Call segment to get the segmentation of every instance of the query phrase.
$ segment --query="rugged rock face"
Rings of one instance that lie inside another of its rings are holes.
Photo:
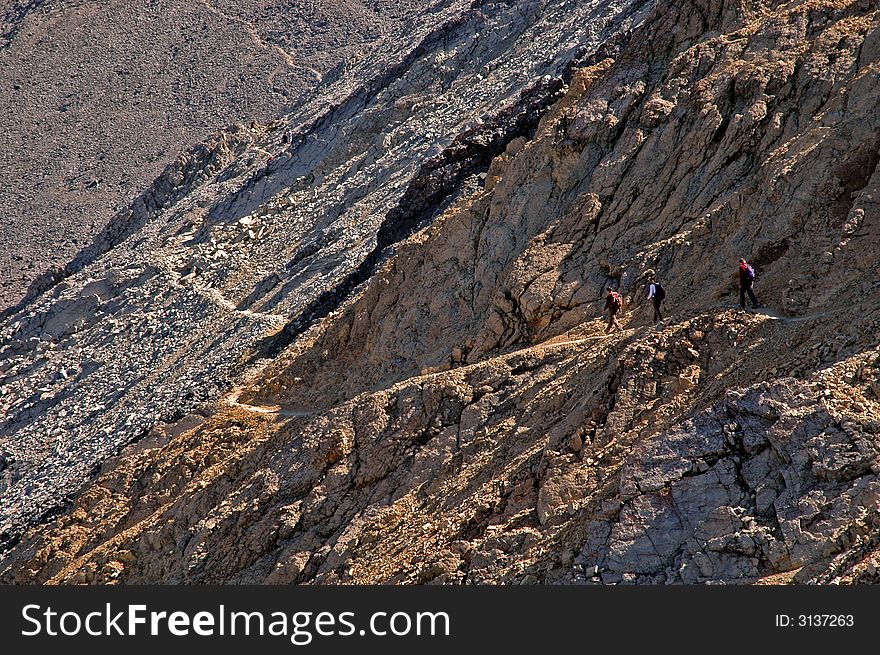
[[[455,88],[442,98],[463,108],[494,90],[510,104],[475,124],[418,113],[447,127],[436,148],[404,146],[420,164],[396,175],[383,157],[405,130],[352,166],[349,140],[364,137],[363,121],[393,111],[384,90],[373,94],[366,110],[344,104],[294,137],[289,153],[258,172],[204,183],[221,198],[199,209],[189,196],[71,277],[68,290],[51,292],[12,320],[49,321],[92,297],[75,286],[88,272],[139,252],[138,240],[178,231],[165,250],[180,278],[162,302],[198,296],[229,312],[225,324],[200,318],[201,344],[162,315],[163,339],[179,333],[175,370],[144,378],[143,389],[190,388],[196,374],[217,383],[216,353],[251,347],[258,364],[221,404],[151,432],[110,459],[106,457],[131,437],[121,418],[90,452],[82,442],[36,458],[41,411],[17,401],[55,354],[52,347],[13,341],[13,399],[4,494],[11,504],[3,579],[21,582],[617,583],[876,582],[880,551],[880,262],[878,256],[880,14],[873,2],[750,2],[696,0],[606,13],[610,32],[573,50],[557,21],[584,7],[537,5],[521,42],[505,43],[505,60],[534,61],[534,32],[561,35],[553,69],[566,84],[530,84],[505,97],[503,63],[472,87]],[[439,53],[458,53],[447,35],[474,34],[474,21],[493,21],[484,8],[427,39],[418,55],[381,84],[401,90],[408,75],[421,80]],[[42,491],[37,504],[19,500],[52,471],[78,472],[102,460],[100,471],[49,521],[36,508],[57,506],[57,496]],[[542,118],[506,135],[483,177],[466,143],[483,143],[531,106]],[[760,310],[739,311],[732,275],[741,255],[757,266]],[[601,293],[610,284],[628,298],[623,330],[605,337]],[[664,322],[651,326],[643,289],[648,271],[657,273],[669,292]],[[316,188],[321,201],[327,231],[293,231],[297,209]],[[322,159],[338,167],[305,169],[301,163],[323,128],[344,135]],[[288,269],[251,273],[282,241],[300,241]],[[383,213],[361,213],[363,230],[336,218],[362,207],[335,184],[340,179]],[[72,416],[69,423],[103,429],[113,410]],[[361,269],[375,243],[391,232],[391,251]],[[225,376],[231,382],[252,360],[226,358]],[[264,144],[285,127],[240,137]],[[418,190],[455,179],[439,196]],[[167,404],[183,413],[195,406],[175,398]],[[280,220],[288,228],[283,240],[270,235]],[[96,324],[75,334],[106,335]],[[439,216],[411,209],[437,205]],[[205,246],[187,266],[193,243]],[[141,302],[144,283],[129,283]]]

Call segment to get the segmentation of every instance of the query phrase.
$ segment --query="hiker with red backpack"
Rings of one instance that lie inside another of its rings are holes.
[[[755,278],[755,272],[745,259],[740,259],[739,272],[739,287],[740,307],[745,308],[745,296],[747,292],[753,308],[758,308],[758,301],[752,289]]]
[[[623,306],[622,297],[610,287],[608,287],[604,310],[609,311],[609,320],[605,334],[609,334],[612,330],[612,328],[620,329],[620,327],[616,320],[616,316]]]

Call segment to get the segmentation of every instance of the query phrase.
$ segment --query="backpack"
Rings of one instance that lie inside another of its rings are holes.
[[[666,296],[665,290],[659,282],[654,282],[655,288],[654,296],[658,303],[663,301]]]
[[[754,281],[755,277],[755,272],[751,265],[747,265],[747,269],[749,278],[750,280]]]
[[[621,309],[622,305],[622,299],[618,292],[611,292],[611,306],[617,311]]]

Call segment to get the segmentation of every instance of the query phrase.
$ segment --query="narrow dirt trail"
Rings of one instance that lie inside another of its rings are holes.
[[[238,398],[244,389],[237,389],[224,399],[224,404],[258,414],[282,417],[307,417],[324,413],[328,408],[311,410],[288,408],[278,405],[254,405],[239,402]],[[504,354],[508,356],[528,352],[539,352],[553,348],[561,347],[605,339],[616,334],[629,334],[635,331],[631,329],[618,332],[611,335],[597,335],[560,341],[558,340],[562,335]],[[401,381],[424,381],[454,372],[459,372],[486,363],[481,361],[472,364],[417,376]]]
[[[285,408],[279,405],[270,405],[262,406],[239,402],[238,399],[244,390],[243,388],[237,388],[222,401],[222,404],[228,407],[233,407],[258,414],[279,416],[280,417],[306,417],[318,414],[326,410],[319,409],[312,410]]]
[[[822,312],[800,316],[789,316],[770,310],[752,311],[758,315],[762,315],[772,320],[778,320],[789,323],[807,322],[813,320],[815,320],[833,315],[835,312],[830,311]]]
[[[593,341],[600,341],[623,335],[629,337],[638,332],[655,327],[652,324],[638,327],[622,329],[610,334],[593,334],[589,336],[573,338],[567,338],[576,328],[542,342],[521,348],[503,355],[508,356],[530,352],[542,352],[550,349],[580,344]],[[317,415],[327,410],[322,408],[313,410],[286,408],[279,405],[262,406],[239,403],[237,398],[243,390],[238,390],[226,398],[226,403],[244,410],[260,414],[282,417],[307,417]],[[761,308],[761,311],[749,310],[753,314],[765,317],[770,320],[792,323],[805,322],[830,316],[833,312],[824,312],[802,316],[787,316],[774,311]],[[407,381],[425,381],[454,372],[460,372],[472,367],[482,365],[483,361],[463,366],[414,376]],[[720,311],[726,311],[739,309],[735,307],[721,307]]]
[[[265,313],[239,309],[236,305],[225,297],[219,290],[212,288],[207,288],[193,283],[192,288],[218,306],[221,307],[238,315],[256,320],[267,322],[275,326],[280,327],[284,325],[288,320],[286,316],[278,314]]]
[[[288,67],[307,71],[319,84],[324,76],[316,69],[298,62],[295,56],[280,46],[266,40],[259,32],[254,24],[242,18],[230,15],[214,5],[208,0],[198,0],[209,12],[226,22],[238,24],[258,48],[269,50],[276,53]],[[282,66],[277,66],[268,77],[268,82],[271,87]]]

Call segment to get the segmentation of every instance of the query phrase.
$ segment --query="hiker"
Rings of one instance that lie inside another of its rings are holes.
[[[755,278],[755,272],[745,259],[740,259],[739,270],[739,289],[740,307],[745,308],[745,296],[747,292],[753,308],[758,308],[758,301],[752,289]]]
[[[652,302],[653,310],[653,323],[656,323],[662,319],[660,307],[666,295],[665,290],[662,285],[658,282],[654,276],[649,276],[648,299]]]
[[[612,328],[620,329],[620,327],[616,320],[616,315],[622,308],[622,297],[609,286],[607,289],[606,303],[604,309],[609,311],[609,320],[605,334],[609,334],[612,330]]]

